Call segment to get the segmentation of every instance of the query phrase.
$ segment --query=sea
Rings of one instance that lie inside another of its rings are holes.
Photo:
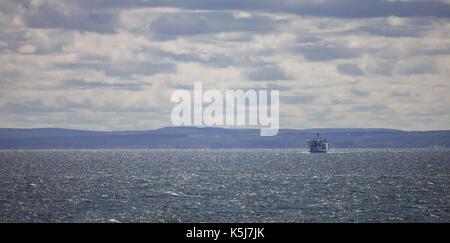
[[[157,150],[130,150],[112,149],[105,150],[0,150],[0,222],[192,222],[196,223],[211,222],[259,223],[274,222],[443,222],[450,222],[450,149],[337,149],[325,154],[312,154],[300,149]]]

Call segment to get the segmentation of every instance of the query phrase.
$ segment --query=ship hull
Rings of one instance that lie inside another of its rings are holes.
[[[310,151],[312,150],[308,151],[311,153],[326,153],[329,151]]]
[[[317,137],[312,139],[308,141],[307,140],[308,150],[311,153],[327,153],[328,151],[329,145],[327,140],[323,138],[320,137],[318,133],[317,136]]]
[[[321,144],[318,146],[309,146],[309,149],[308,149],[310,153],[327,153],[328,151],[328,144],[324,145],[326,144]]]

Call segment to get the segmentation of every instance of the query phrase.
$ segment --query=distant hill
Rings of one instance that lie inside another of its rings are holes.
[[[116,131],[106,132],[51,128],[18,129],[6,128],[0,128],[0,149],[71,149],[136,148],[142,149],[151,148],[159,148],[163,149],[176,148],[184,149],[193,148],[207,148],[211,149],[230,148],[241,148],[245,149],[258,148],[306,148],[305,141],[313,136],[318,132],[330,141],[330,148],[426,148],[435,147],[450,148],[450,130],[432,131],[406,131],[390,129],[364,129],[356,128],[340,129],[332,128],[299,130],[293,129],[281,129],[276,137],[259,137],[259,129],[229,129],[210,127],[201,128],[197,127],[165,127],[156,130],[138,131]]]

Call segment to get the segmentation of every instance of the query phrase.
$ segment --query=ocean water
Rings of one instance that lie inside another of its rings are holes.
[[[327,154],[310,154],[302,150],[286,150],[34,150],[0,151],[0,222],[450,222],[450,150],[335,150]]]

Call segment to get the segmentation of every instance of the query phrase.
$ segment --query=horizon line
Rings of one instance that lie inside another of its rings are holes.
[[[4,127],[0,127],[0,129],[12,129],[21,130],[44,129],[49,129],[72,130],[79,131],[96,132],[139,132],[154,131],[167,128],[176,128],[193,129],[191,128],[200,129],[208,129],[214,128],[212,129],[235,130],[257,130],[261,128],[245,127],[228,127],[206,126],[165,126],[163,127],[153,129],[137,130],[98,130],[82,129],[74,128],[52,127],[38,127],[26,128]],[[331,129],[340,130],[350,129],[361,130],[388,130],[408,132],[421,132],[442,131],[450,131],[450,129],[443,129],[421,130],[405,130],[393,128],[389,128],[377,127],[374,128],[370,127],[335,127],[337,128],[329,127],[325,127],[321,128],[315,127],[317,128],[279,128],[279,130],[296,130],[300,131],[305,130],[333,130]]]

